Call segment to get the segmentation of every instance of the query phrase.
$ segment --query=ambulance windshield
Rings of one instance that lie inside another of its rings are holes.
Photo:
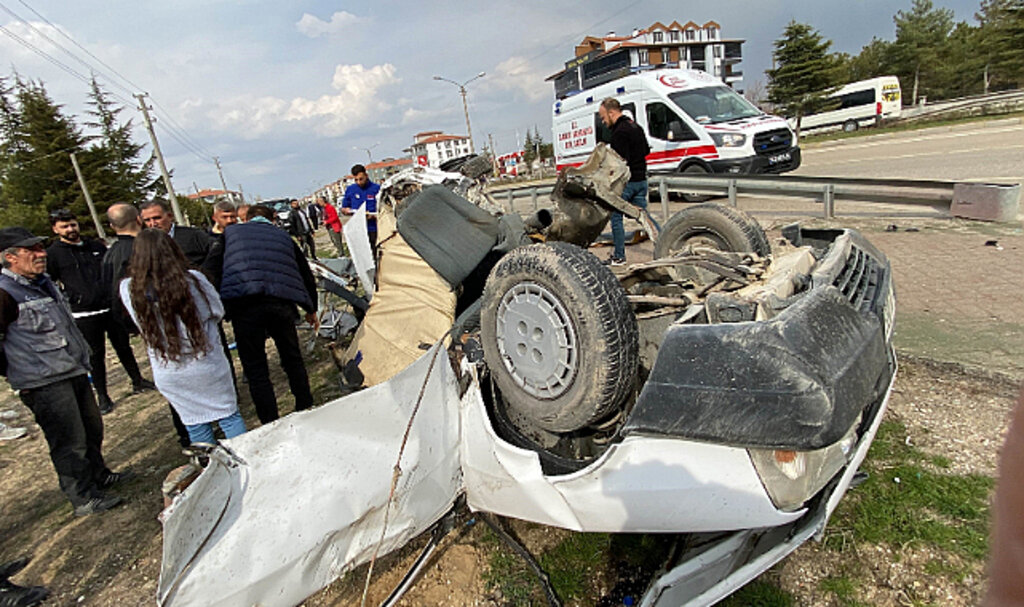
[[[764,113],[727,86],[713,86],[703,88],[673,93],[669,96],[679,107],[700,124],[713,124],[733,121],[758,116]]]

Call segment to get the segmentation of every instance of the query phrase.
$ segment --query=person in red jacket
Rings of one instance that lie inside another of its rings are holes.
[[[336,249],[339,257],[344,255],[343,248],[343,243],[341,231],[342,225],[337,210],[330,201],[323,198],[318,199],[324,210],[324,223],[327,228],[327,231],[333,245]]]

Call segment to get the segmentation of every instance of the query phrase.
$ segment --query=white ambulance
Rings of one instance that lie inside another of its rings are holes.
[[[631,74],[603,84],[577,92],[555,102],[553,108],[553,142],[558,169],[582,164],[598,142],[610,142],[610,133],[598,116],[599,103],[607,97],[614,97],[645,131],[651,150],[647,158],[648,172],[727,173],[781,173],[794,170],[800,165],[801,157],[795,134],[784,119],[766,114],[714,77],[701,71],[682,69],[658,69]]]

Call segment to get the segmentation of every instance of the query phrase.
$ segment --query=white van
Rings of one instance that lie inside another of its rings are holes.
[[[701,71],[682,69],[657,69],[631,74],[555,101],[553,108],[553,138],[557,168],[581,165],[599,141],[610,142],[610,133],[598,116],[599,103],[607,97],[614,97],[644,130],[651,148],[647,163],[649,172],[762,173],[783,173],[798,168],[801,158],[795,135],[784,119],[766,114],[717,79]]]
[[[814,130],[835,130],[840,128],[847,132],[853,132],[864,126],[876,125],[885,120],[899,118],[901,111],[901,88],[897,76],[884,76],[847,84],[831,95],[839,103],[834,103],[835,109],[802,117],[800,127],[802,133]],[[795,129],[795,119],[790,118],[789,123]]]

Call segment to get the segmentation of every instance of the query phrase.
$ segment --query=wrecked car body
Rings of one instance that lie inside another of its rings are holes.
[[[562,241],[593,242],[615,205],[616,157],[608,155],[575,175],[563,174],[556,208],[524,221],[495,203],[475,177],[420,170],[390,179],[381,192],[378,222],[380,239],[373,298],[348,349],[335,349],[340,368],[355,369],[364,389],[313,410],[294,414],[224,443],[204,473],[166,512],[164,558],[158,598],[161,605],[294,605],[354,567],[400,547],[432,526],[463,496],[471,509],[584,532],[665,533],[678,538],[678,547],[640,600],[643,605],[707,605],[726,596],[822,531],[865,456],[884,413],[897,369],[891,343],[895,301],[888,260],[853,230],[783,230],[787,240],[771,249],[756,223],[734,210],[716,211],[710,204],[689,208],[657,231],[656,259],[613,273],[586,250]]]

